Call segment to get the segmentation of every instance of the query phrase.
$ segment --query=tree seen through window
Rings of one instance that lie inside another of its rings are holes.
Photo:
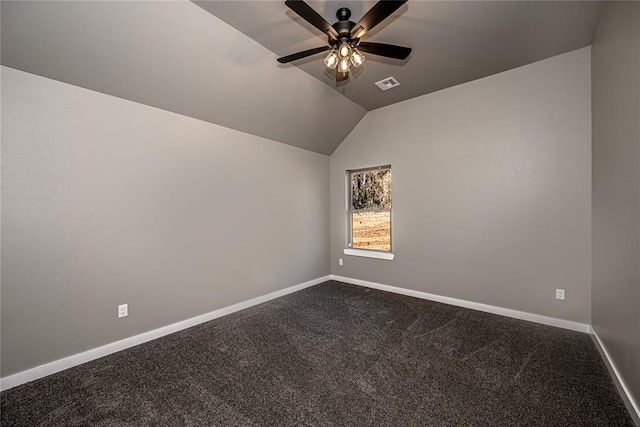
[[[391,170],[389,166],[349,172],[350,192],[350,247],[356,249],[363,249],[383,251],[391,251]]]

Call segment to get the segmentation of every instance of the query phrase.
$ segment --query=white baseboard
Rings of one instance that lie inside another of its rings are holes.
[[[324,282],[329,280],[333,280],[390,292],[477,310],[547,325],[588,333],[592,332],[590,325],[514,310],[458,299],[356,279],[334,275],[328,275],[319,278],[226,307],[198,316],[147,332],[96,348],[29,369],[0,379],[0,390],[5,390],[99,358],[155,339],[265,302]],[[595,335],[612,367],[628,395],[628,390],[598,337]],[[637,405],[630,399],[634,406],[637,412]]]
[[[586,333],[590,333],[590,325],[546,316],[525,312],[479,303],[448,297],[397,287],[362,280],[339,276],[331,275],[331,279],[347,283],[390,292],[419,298],[471,309],[500,315],[504,316],[533,322]]]
[[[0,390],[5,390],[61,371],[99,358],[161,337],[241,310],[263,303],[268,301],[321,283],[330,280],[330,276],[328,275],[242,302],[182,321],[147,332],[99,347],[61,359],[32,368],[0,379]]]
[[[635,412],[636,418],[636,423],[640,418],[640,407],[637,402],[633,398],[628,387],[627,386],[603,342],[593,328],[591,327],[591,334],[595,339],[596,344],[599,348],[605,359],[605,363],[607,363],[614,374],[618,383],[622,389],[629,403]]]

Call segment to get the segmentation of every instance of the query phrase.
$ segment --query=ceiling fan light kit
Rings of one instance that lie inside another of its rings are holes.
[[[357,67],[361,66],[364,61],[365,57],[359,50],[345,42],[344,41],[338,49],[333,49],[324,60],[325,65],[330,69],[335,69],[339,64],[339,71],[343,73],[348,72],[351,66],[358,68]]]
[[[331,25],[306,3],[301,0],[286,0],[285,5],[315,27],[327,35],[329,45],[304,51],[278,58],[278,62],[287,63],[329,50],[329,54],[325,57],[324,62],[329,69],[336,69],[336,81],[342,81],[347,80],[351,66],[356,68],[362,65],[365,59],[362,51],[376,55],[403,60],[407,58],[411,52],[411,48],[379,43],[361,42],[360,39],[370,30],[388,17],[408,0],[381,0],[368,11],[358,23],[350,22],[351,11],[345,7],[339,8],[336,14],[338,21]]]

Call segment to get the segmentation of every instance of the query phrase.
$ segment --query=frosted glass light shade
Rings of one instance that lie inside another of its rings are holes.
[[[334,48],[324,60],[325,65],[329,68],[331,69],[335,69],[337,67],[339,60],[338,52]]]
[[[361,52],[356,49],[353,49],[351,57],[351,62],[355,68],[359,67],[364,61],[365,57]]]
[[[338,68],[339,71],[345,73],[343,72],[348,72],[350,68],[350,62],[348,58],[344,58],[340,60],[340,62]]]
[[[351,53],[351,48],[349,44],[345,42],[343,42],[339,47],[338,52],[340,57],[343,58],[349,58],[349,57]]]

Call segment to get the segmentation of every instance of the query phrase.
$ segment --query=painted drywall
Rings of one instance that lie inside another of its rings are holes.
[[[4,1],[0,2],[1,14],[1,57],[2,65],[153,106],[320,153],[329,154],[333,151],[366,113],[364,109],[293,65],[278,64],[274,53],[188,0],[154,1]]]
[[[1,361],[3,377],[35,366],[329,274],[329,157],[155,108],[4,67],[2,71],[2,227]],[[129,317],[117,319],[117,304],[129,303]]]
[[[591,254],[590,250],[591,170],[590,47],[572,52],[489,77],[370,112],[331,156],[331,269],[333,274],[584,323],[590,323]],[[392,165],[392,243],[395,260],[389,261],[343,255],[347,241],[345,170],[388,164]],[[566,301],[555,300],[555,288],[566,289]],[[344,266],[338,264],[338,258],[344,258]]]
[[[593,234],[593,259],[592,322],[594,329],[604,344],[636,401],[640,404],[640,3],[628,2],[609,2],[605,7],[592,46],[593,146]]]

